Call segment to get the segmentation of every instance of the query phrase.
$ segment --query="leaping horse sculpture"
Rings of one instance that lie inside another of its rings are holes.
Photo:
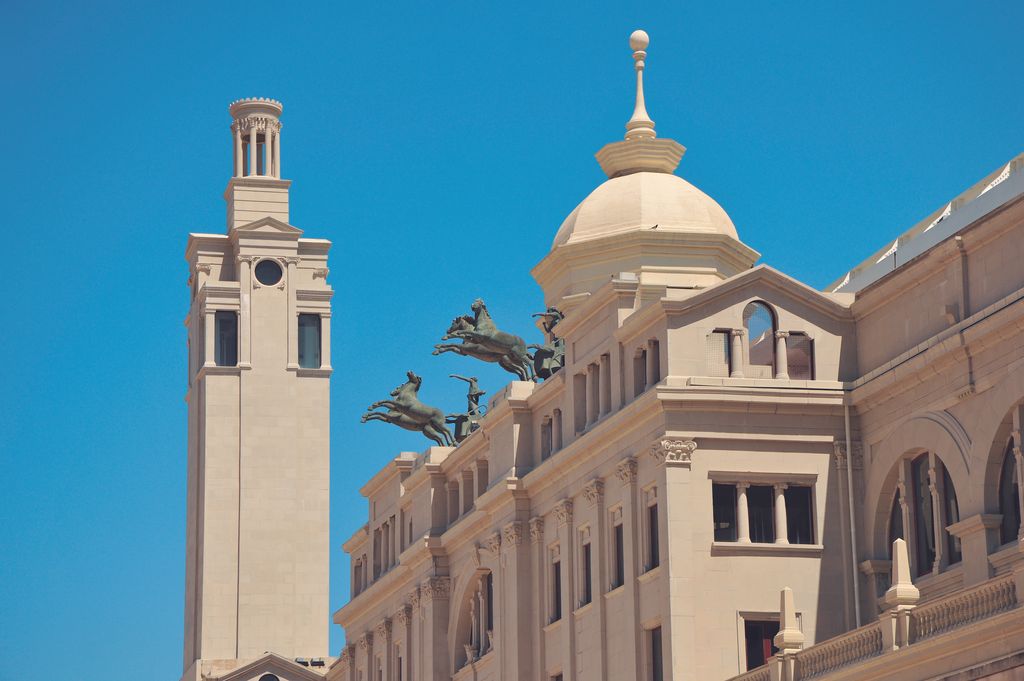
[[[489,362],[496,362],[504,369],[514,374],[522,381],[533,380],[533,358],[528,351],[525,342],[521,337],[499,330],[490,316],[482,299],[476,299],[472,305],[473,317],[466,315],[458,317],[454,320],[442,340],[461,339],[462,343],[443,343],[435,345],[434,355],[451,352]]]
[[[394,389],[390,394],[395,400],[381,400],[372,404],[360,420],[364,423],[375,420],[391,423],[405,429],[422,432],[425,436],[441,446],[455,446],[455,441],[446,425],[446,416],[440,409],[423,404],[417,395],[423,379],[411,371],[407,371],[408,381]],[[387,412],[373,411],[381,407],[387,408]]]

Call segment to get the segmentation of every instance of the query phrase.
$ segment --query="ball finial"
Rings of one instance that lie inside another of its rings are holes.
[[[649,44],[649,36],[645,31],[637,29],[631,34],[629,39],[630,47],[635,51],[646,50]]]

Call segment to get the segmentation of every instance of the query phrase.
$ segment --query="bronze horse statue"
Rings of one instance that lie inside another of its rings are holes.
[[[395,388],[390,394],[395,400],[381,400],[370,405],[367,412],[360,418],[363,423],[374,420],[384,421],[408,430],[421,432],[427,437],[441,446],[455,446],[455,441],[446,425],[446,416],[440,409],[423,404],[417,397],[423,379],[411,371],[407,371],[407,382]],[[388,408],[387,412],[373,411],[381,407]]]
[[[524,381],[533,380],[533,358],[528,351],[525,342],[521,337],[499,330],[494,323],[487,310],[484,301],[478,298],[473,303],[471,307],[474,314],[472,318],[467,315],[455,318],[443,340],[455,338],[463,340],[461,344],[439,344],[435,346],[434,355],[446,352],[453,352],[490,362],[495,362]]]
[[[457,333],[474,330],[473,319],[468,316],[459,316],[453,320],[442,340],[449,340],[455,338],[462,338],[462,343],[444,343],[436,344],[432,355],[438,355],[448,352],[454,352],[459,355],[472,357],[486,362],[497,363],[505,370],[516,375],[521,380],[526,381],[530,379],[526,368],[522,365],[517,363],[506,354],[492,351],[480,343],[470,342]]]

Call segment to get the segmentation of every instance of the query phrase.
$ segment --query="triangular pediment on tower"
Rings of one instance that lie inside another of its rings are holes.
[[[233,232],[250,233],[260,233],[301,236],[303,231],[291,225],[272,217],[267,216],[240,226],[234,228]]]
[[[259,681],[266,675],[272,675],[280,681],[322,681],[326,673],[327,666],[319,667],[311,667],[303,665],[274,653],[267,653],[262,657],[246,664],[222,676],[217,677],[217,681]]]

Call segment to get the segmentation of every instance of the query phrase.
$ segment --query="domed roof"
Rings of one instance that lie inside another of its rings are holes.
[[[655,228],[659,231],[670,232],[723,234],[738,240],[738,234],[730,218],[717,202],[681,177],[663,172],[633,172],[611,178],[599,186],[577,206],[562,224],[555,237],[552,247],[633,231]]]

